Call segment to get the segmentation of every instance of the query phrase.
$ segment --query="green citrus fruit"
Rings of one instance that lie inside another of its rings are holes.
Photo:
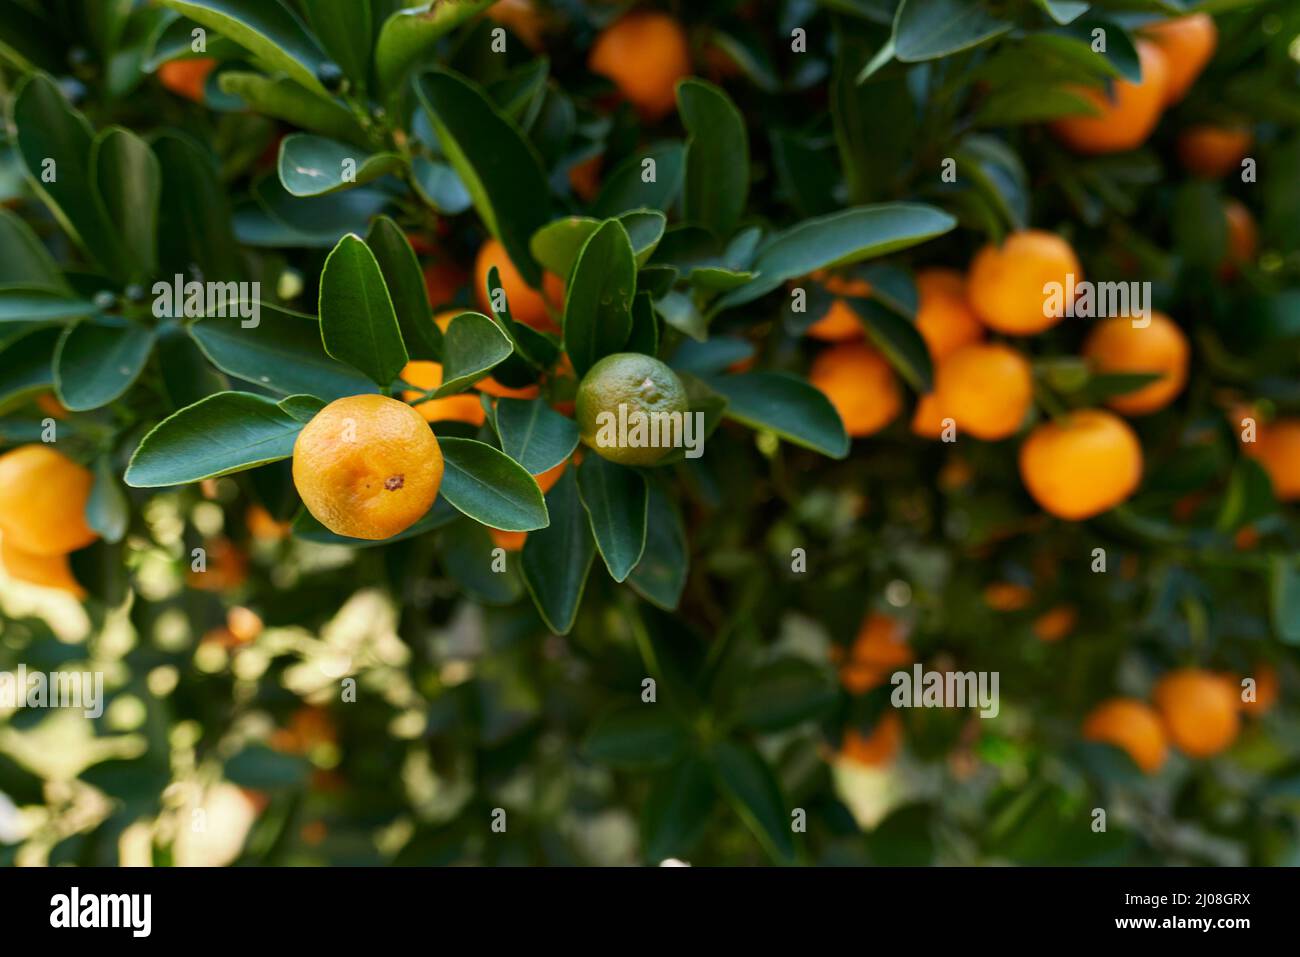
[[[676,374],[664,363],[650,356],[634,353],[617,353],[603,358],[592,366],[579,384],[575,405],[576,419],[583,442],[604,458],[620,464],[636,466],[654,465],[675,447],[682,447],[702,438],[693,430],[686,391]]]

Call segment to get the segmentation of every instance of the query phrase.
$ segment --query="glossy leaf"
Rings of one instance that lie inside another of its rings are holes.
[[[686,149],[684,203],[686,220],[702,226],[720,238],[730,236],[745,208],[749,185],[749,152],[748,137],[743,118],[725,92],[716,86],[697,79],[687,79],[677,86],[677,101],[683,124],[690,133]]]
[[[633,469],[610,462],[595,454],[585,456],[578,470],[578,481],[583,505],[587,512],[597,547],[614,581],[623,582],[636,566],[646,548],[648,493],[645,478]]]
[[[409,360],[391,299],[377,260],[366,244],[354,234],[343,238],[327,258],[321,274],[319,303],[321,332],[326,352],[332,357],[355,367],[380,386],[388,385],[396,378]]]
[[[317,196],[352,188],[399,170],[404,163],[397,154],[384,152],[367,155],[344,143],[318,136],[298,133],[285,137],[281,143],[278,161],[279,177],[286,190],[294,196]]]
[[[806,381],[787,373],[773,372],[756,372],[710,379],[708,384],[728,400],[725,416],[755,428],[768,429],[784,439],[834,458],[843,458],[849,451],[849,440],[839,416],[825,395]]]
[[[508,398],[501,398],[496,403],[495,422],[503,450],[531,474],[538,475],[565,461],[573,452],[579,441],[579,432],[575,422],[570,418],[555,411],[542,399],[529,400]]]
[[[627,232],[618,220],[608,220],[588,238],[581,250],[567,289],[564,319],[565,348],[576,372],[581,377],[598,359],[621,350],[631,331],[631,305],[635,289],[636,271],[635,256]]]
[[[580,500],[575,469],[567,469],[545,498],[551,522],[546,529],[529,534],[524,546],[522,557],[525,584],[541,616],[552,631],[559,634],[567,634],[573,625],[595,554],[595,547],[587,517]]]
[[[440,494],[459,511],[485,525],[507,531],[531,531],[544,528],[548,525],[547,508],[542,494],[532,476],[504,453],[484,443],[468,439],[444,437],[439,439],[444,458],[445,468]]]
[[[153,331],[141,325],[116,319],[103,319],[81,322],[69,327],[60,342],[55,358],[55,381],[56,391],[62,404],[72,411],[95,409],[107,405],[124,394],[139,376],[151,354],[154,342]]]

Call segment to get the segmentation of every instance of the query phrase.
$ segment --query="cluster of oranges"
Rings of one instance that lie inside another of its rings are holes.
[[[34,584],[66,591],[80,598],[86,594],[73,575],[68,555],[93,543],[99,537],[87,522],[85,512],[94,482],[92,473],[47,444],[30,444],[18,447],[0,456],[0,562],[11,577]]]
[[[1164,765],[1170,744],[1191,758],[1208,758],[1225,751],[1239,735],[1241,713],[1258,717],[1271,709],[1278,699],[1278,678],[1271,666],[1261,665],[1255,668],[1253,697],[1242,693],[1236,677],[1200,668],[1181,668],[1167,673],[1155,684],[1152,694],[1153,706],[1137,698],[1118,697],[1100,703],[1086,717],[1082,726],[1085,739],[1109,744],[1124,750],[1145,773],[1155,773]]]
[[[1050,307],[1043,289],[1053,282],[1064,290],[1080,281],[1083,271],[1073,249],[1060,236],[1037,230],[1024,230],[978,252],[966,276],[949,269],[923,269],[915,279],[919,298],[915,324],[929,350],[935,370],[933,391],[920,397],[911,420],[912,432],[927,439],[963,432],[986,442],[1010,438],[1020,431],[1034,402],[1034,375],[1029,359],[1015,345],[986,339],[989,331],[1013,339],[1041,333],[1063,319],[1065,309]],[[1109,400],[1110,409],[1079,409],[1033,427],[1020,448],[1020,471],[1027,491],[1047,512],[1072,521],[1091,517],[1122,503],[1138,486],[1142,472],[1142,449],[1132,429],[1116,413],[1133,416],[1152,413],[1171,403],[1185,385],[1190,350],[1184,333],[1170,318],[1155,312],[1147,325],[1124,316],[1097,323],[1082,350],[1089,363],[1099,373],[1148,373],[1159,377],[1136,391]],[[809,379],[829,397],[852,437],[870,436],[891,423],[903,408],[899,386],[886,360],[863,340],[863,325],[853,316],[845,322],[846,304],[839,302],[809,329],[809,335],[834,342],[813,361]],[[828,290],[843,289],[827,280]]]

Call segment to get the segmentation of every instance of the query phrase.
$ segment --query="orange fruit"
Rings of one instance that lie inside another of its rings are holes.
[[[67,554],[37,555],[24,551],[11,542],[7,535],[0,538],[0,564],[8,575],[16,580],[68,592],[81,600],[86,594],[73,575]]]
[[[600,190],[600,175],[602,164],[602,157],[598,154],[570,167],[567,175],[568,181],[575,194],[584,202],[590,203],[596,198]]]
[[[1077,623],[1078,613],[1076,607],[1066,604],[1062,604],[1052,608],[1037,617],[1032,624],[1032,628],[1035,635],[1041,641],[1050,643],[1062,640],[1073,631]]]
[[[1254,443],[1243,443],[1244,452],[1261,465],[1270,478],[1275,496],[1281,501],[1300,501],[1300,418],[1282,418],[1267,423],[1260,421],[1257,425]]]
[[[1160,373],[1160,378],[1139,389],[1107,400],[1107,405],[1124,415],[1143,415],[1152,413],[1169,405],[1185,386],[1190,352],[1187,338],[1179,327],[1163,313],[1152,311],[1148,326],[1136,328],[1129,317],[1116,317],[1103,320],[1093,329],[1083,348],[1083,354],[1095,370],[1107,374]]]
[[[902,721],[896,711],[889,711],[883,715],[869,734],[863,735],[853,728],[847,729],[842,738],[840,756],[847,760],[870,767],[879,767],[892,763],[902,744]]]
[[[1254,218],[1246,206],[1234,197],[1224,201],[1223,210],[1227,224],[1227,249],[1224,260],[1220,267],[1220,274],[1226,278],[1235,275],[1238,266],[1254,261],[1258,246],[1258,232]]]
[[[1213,19],[1206,13],[1197,13],[1148,25],[1142,28],[1142,33],[1164,53],[1167,63],[1166,89],[1164,101],[1167,105],[1181,100],[1213,55],[1217,44],[1217,31]]]
[[[901,393],[892,369],[878,351],[863,342],[849,342],[834,345],[824,350],[815,358],[809,373],[809,381],[827,396],[842,420],[848,435],[854,437],[868,436],[884,428],[899,414],[902,402]]]
[[[1030,364],[1018,351],[999,343],[978,343],[962,347],[939,363],[935,373],[935,394],[939,408],[955,419],[959,428],[980,439],[997,440],[1014,435],[1020,428],[1033,401],[1033,378]]]
[[[174,93],[198,103],[204,102],[204,91],[207,78],[217,64],[215,58],[195,58],[172,60],[158,68],[158,77],[164,87]]]
[[[967,280],[967,290],[970,304],[981,321],[991,329],[1010,335],[1027,335],[1043,331],[1059,322],[1065,309],[1051,310],[1046,286],[1056,282],[1063,291],[1068,288],[1067,276],[1073,276],[1075,285],[1083,279],[1081,264],[1068,242],[1056,235],[1042,230],[1024,230],[1008,235],[1001,245],[988,244],[979,251],[972,262]]]
[[[30,443],[0,455],[0,531],[12,546],[39,557],[65,554],[91,544],[98,537],[85,520],[85,510],[94,482],[91,472],[48,445]]]
[[[675,87],[678,81],[691,73],[691,66],[687,36],[679,22],[667,14],[656,12],[634,12],[626,15],[600,33],[590,51],[588,66],[591,72],[607,77],[647,121],[657,121],[675,109]]]
[[[459,265],[447,258],[440,258],[438,261],[424,265],[423,274],[430,303],[435,310],[445,306],[453,301],[468,279],[466,271]]]
[[[443,476],[443,457],[437,440],[418,411],[403,403],[380,395],[360,395],[334,400],[312,418],[295,441],[292,465],[294,483],[309,512],[327,528],[339,535],[370,540],[386,539],[401,532],[419,520],[433,504]]]
[[[1019,456],[1019,470],[1027,490],[1043,509],[1061,519],[1079,520],[1095,516],[1123,502],[1135,491],[1141,479],[1143,463],[1142,449],[1132,429],[1118,416],[1104,410],[1089,409],[1072,412],[1058,421],[1045,422],[1034,429],[1022,445]]]
[[[1032,590],[1025,585],[1009,582],[994,582],[985,587],[983,594],[984,601],[992,609],[1003,612],[1012,612],[1024,609],[1032,602],[1033,594]]]
[[[420,402],[411,406],[426,422],[449,421],[465,422],[479,427],[485,422],[485,412],[477,393],[471,391]],[[425,360],[411,360],[402,370],[401,379],[416,389],[402,391],[402,398],[408,403],[417,403],[423,393],[441,387],[443,380],[443,368],[441,363]]]
[[[937,439],[942,436],[946,420],[951,418],[955,424],[955,418],[946,413],[940,403],[936,394],[933,391],[920,396],[916,405],[910,425],[911,430],[915,435],[926,438]]]
[[[499,547],[508,552],[517,552],[522,549],[527,537],[527,532],[507,531],[489,527],[488,530],[495,547]]]
[[[228,610],[226,629],[237,644],[245,644],[253,641],[263,632],[264,624],[262,619],[255,611],[243,606],[234,606]]]
[[[543,494],[548,493],[554,486],[562,476],[568,464],[567,459],[550,469],[533,476]]]
[[[1074,86],[1072,90],[1091,102],[1099,112],[1094,115],[1069,115],[1052,121],[1051,128],[1056,137],[1077,153],[1104,154],[1131,150],[1142,144],[1155,128],[1165,104],[1168,68],[1165,55],[1154,43],[1139,38],[1136,45],[1141,67],[1141,81],[1136,83],[1120,78],[1112,80],[1113,96],[1108,96],[1106,90],[1094,87]]]
[[[532,51],[540,51],[543,47],[543,36],[546,26],[543,16],[531,0],[496,0],[485,12],[486,16],[505,27],[521,39]]]
[[[1241,710],[1251,715],[1258,716],[1268,712],[1275,706],[1280,694],[1280,683],[1276,669],[1267,663],[1256,663],[1250,676],[1255,679],[1255,700],[1251,702],[1241,701],[1238,695]]]
[[[1242,162],[1253,143],[1253,135],[1249,129],[1208,125],[1200,125],[1187,128],[1181,133],[1177,142],[1178,155],[1184,167],[1195,175],[1206,178],[1216,179],[1240,168]]]
[[[871,612],[864,619],[848,654],[848,659],[840,668],[841,684],[852,693],[860,694],[887,681],[893,671],[914,661],[915,656],[907,640],[907,629],[901,621],[881,613]]]
[[[1085,718],[1082,728],[1083,738],[1109,744],[1124,750],[1141,770],[1149,774],[1156,773],[1165,762],[1167,755],[1166,733],[1155,710],[1142,701],[1130,698],[1113,698],[1098,704]]]
[[[528,285],[507,255],[504,246],[494,238],[488,238],[480,249],[475,264],[475,295],[482,311],[491,316],[491,305],[487,293],[487,280],[490,269],[494,266],[498,269],[500,283],[505,295],[512,319],[539,330],[559,333],[559,328],[548,312],[547,305],[557,310],[563,309],[564,294],[563,281],[552,273],[545,273],[543,279],[543,291],[539,292]]]
[[[937,362],[963,346],[979,341],[984,337],[984,329],[966,299],[966,280],[959,272],[949,269],[933,268],[919,271],[914,278],[918,294],[918,304],[915,322],[917,329],[926,343],[933,360]]]
[[[245,520],[248,529],[253,538],[263,541],[279,541],[290,535],[292,523],[278,521],[262,506],[253,503],[246,511]]]
[[[806,333],[809,337],[822,341],[835,342],[853,341],[864,337],[865,331],[857,313],[844,300],[836,299],[824,315],[807,328]],[[870,284],[864,280],[827,274],[819,270],[810,277],[821,284],[831,294],[864,298],[870,296],[872,292]]]
[[[1182,668],[1168,673],[1162,677],[1153,690],[1153,698],[1174,745],[1191,757],[1210,757],[1228,748],[1238,735],[1240,698],[1232,684],[1216,673],[1204,669]]]
[[[54,393],[42,393],[36,398],[37,407],[48,416],[60,420],[67,419],[69,411],[63,406]]]
[[[187,582],[190,587],[199,590],[215,592],[231,591],[240,587],[247,579],[248,560],[246,554],[228,538],[220,537],[205,542],[203,547],[206,553],[204,572],[196,571],[192,565],[187,569]]]

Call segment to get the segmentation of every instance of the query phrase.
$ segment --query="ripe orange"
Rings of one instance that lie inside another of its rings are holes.
[[[485,422],[485,412],[477,393],[468,392],[420,402],[411,406],[426,422],[449,421],[465,422],[479,427]],[[412,360],[403,368],[400,378],[416,389],[402,391],[402,398],[408,403],[416,403],[424,392],[441,387],[443,380],[443,368],[441,363],[425,360]]]
[[[842,739],[840,755],[847,760],[870,767],[879,767],[892,763],[901,747],[902,737],[902,721],[896,711],[889,711],[883,715],[869,734],[864,735],[852,728],[846,730]]]
[[[1217,179],[1239,169],[1253,142],[1253,135],[1249,129],[1208,125],[1199,125],[1188,128],[1181,133],[1177,142],[1178,155],[1184,167],[1195,175],[1206,178]]]
[[[1142,771],[1149,774],[1156,773],[1165,762],[1167,755],[1166,733],[1155,710],[1143,702],[1129,698],[1113,698],[1098,704],[1085,718],[1082,729],[1084,739],[1109,744],[1126,751]]]
[[[1096,115],[1070,115],[1059,118],[1051,123],[1052,132],[1076,153],[1101,154],[1126,151],[1141,145],[1155,128],[1164,106],[1168,85],[1168,67],[1165,55],[1155,43],[1140,39],[1136,42],[1141,68],[1141,81],[1136,83],[1120,78],[1113,80],[1113,98],[1108,96],[1104,88],[1076,86],[1072,90],[1091,102],[1100,112]]]
[[[1053,607],[1036,618],[1033,623],[1032,628],[1035,635],[1041,641],[1050,643],[1062,640],[1072,632],[1077,624],[1078,614],[1077,610],[1073,605],[1064,604]]]
[[[1220,274],[1225,278],[1231,278],[1236,272],[1238,267],[1254,260],[1258,246],[1258,232],[1254,218],[1246,206],[1234,197],[1224,201],[1223,209],[1227,224],[1227,249],[1224,260],[1220,267]]]
[[[295,442],[292,467],[294,483],[309,512],[335,534],[378,541],[396,535],[420,519],[434,503],[443,475],[443,457],[437,440],[420,414],[404,403],[380,395],[361,395],[338,399],[326,406],[306,425]]]
[[[815,358],[809,373],[809,381],[827,396],[841,417],[848,435],[854,437],[868,436],[884,428],[899,414],[902,401],[900,390],[892,369],[878,351],[863,342],[849,342],[834,345],[824,350]]]
[[[918,303],[915,324],[926,343],[933,360],[938,362],[963,346],[982,340],[985,331],[966,298],[966,279],[956,270],[933,268],[919,271],[915,278],[918,295]]]
[[[679,22],[667,14],[655,12],[633,12],[623,17],[600,33],[590,51],[588,66],[592,72],[607,77],[648,122],[663,118],[675,108],[675,87],[678,81],[691,73],[691,65],[687,37]]]
[[[7,535],[0,538],[0,564],[8,575],[17,580],[70,593],[79,599],[84,598],[86,593],[74,577],[66,554],[46,555],[37,555],[24,551],[10,541]]]
[[[475,295],[482,311],[490,315],[492,311],[487,292],[487,277],[492,266],[496,266],[512,317],[517,321],[542,331],[559,333],[559,329],[547,309],[548,302],[555,310],[563,309],[564,295],[563,281],[552,273],[545,273],[543,279],[543,291],[539,292],[528,285],[507,255],[503,245],[497,239],[489,238],[480,249],[475,264]]]
[[[1164,102],[1168,105],[1181,100],[1213,55],[1217,44],[1217,31],[1213,19],[1206,13],[1197,13],[1148,25],[1141,30],[1147,38],[1159,47],[1166,56],[1167,66],[1166,90]]]
[[[39,394],[36,400],[37,407],[48,416],[57,419],[62,420],[68,417],[69,412],[52,392]]]
[[[440,309],[451,303],[468,280],[466,270],[448,258],[441,257],[436,261],[423,266],[423,274],[430,303],[435,310]]]
[[[1032,602],[1033,594],[1032,590],[1024,585],[1011,582],[994,582],[986,586],[983,592],[984,601],[991,608],[997,611],[1006,612],[1018,611],[1027,607]]]
[[[853,341],[865,337],[864,328],[856,312],[843,300],[835,299],[826,313],[808,327],[806,334],[810,337],[821,341],[834,342]],[[813,280],[821,283],[826,290],[832,294],[864,298],[872,294],[870,283],[860,279],[827,274],[822,270],[811,275]]]
[[[206,553],[205,568],[202,572],[194,570],[192,564],[187,570],[187,582],[190,587],[199,590],[214,592],[224,592],[239,588],[247,579],[248,560],[246,554],[226,537],[219,537],[205,542],[203,547]]]
[[[1280,683],[1276,669],[1267,663],[1256,663],[1250,676],[1255,679],[1255,700],[1251,702],[1241,701],[1239,696],[1241,710],[1248,714],[1258,716],[1268,712],[1275,706],[1280,694]]]
[[[1239,728],[1239,696],[1230,682],[1214,672],[1193,668],[1185,668],[1166,673],[1153,689],[1153,698],[1174,745],[1191,757],[1209,757],[1227,749],[1236,738]]]
[[[940,362],[935,372],[935,394],[939,409],[954,418],[959,428],[980,439],[997,440],[1011,436],[1019,430],[1032,403],[1033,395],[1033,379],[1030,364],[1018,351],[999,343],[977,343],[960,348]]]
[[[30,444],[13,449],[0,457],[0,530],[11,546],[37,556],[49,556],[65,554],[91,544],[98,536],[87,524],[84,512],[94,481],[92,473],[48,445]]]
[[[1020,449],[1019,466],[1022,480],[1033,498],[1049,513],[1068,520],[1081,520],[1104,512],[1124,501],[1136,490],[1141,478],[1143,463],[1141,446],[1131,428],[1120,417],[1102,410],[1089,409],[1072,412],[1060,420],[1046,422],[1034,428]]]
[[[1027,335],[1043,331],[1060,321],[1065,311],[1050,309],[1046,285],[1057,282],[1063,290],[1068,287],[1067,276],[1073,275],[1075,285],[1083,278],[1081,265],[1071,246],[1058,235],[1039,230],[1025,230],[1009,235],[1000,246],[990,244],[981,249],[972,262],[967,282],[969,301],[978,317],[991,329],[1010,335]]]
[[[567,176],[570,185],[576,195],[584,202],[590,203],[596,198],[600,190],[600,174],[602,166],[602,156],[598,154],[570,167]]]
[[[887,681],[893,671],[914,661],[915,656],[907,640],[907,629],[901,621],[881,613],[871,612],[864,619],[849,652],[847,661],[840,666],[840,677],[842,685],[853,694],[860,694]]]
[[[170,91],[198,103],[204,102],[204,91],[207,78],[217,64],[215,58],[201,58],[171,60],[158,68],[158,77],[163,86]]]
[[[1190,352],[1187,338],[1179,327],[1163,313],[1152,311],[1147,327],[1135,327],[1129,317],[1117,317],[1103,320],[1094,329],[1084,345],[1083,354],[1097,371],[1104,373],[1159,373],[1162,377],[1135,391],[1113,397],[1106,402],[1110,407],[1126,415],[1143,415],[1152,413],[1169,405],[1185,386]]]
[[[1261,465],[1270,478],[1275,496],[1281,501],[1300,501],[1300,418],[1282,418],[1267,423],[1260,421],[1257,425],[1255,442],[1242,444],[1245,453]]]
[[[263,541],[280,541],[291,533],[291,523],[277,521],[266,509],[259,505],[253,504],[246,510],[245,521],[252,538]]]

